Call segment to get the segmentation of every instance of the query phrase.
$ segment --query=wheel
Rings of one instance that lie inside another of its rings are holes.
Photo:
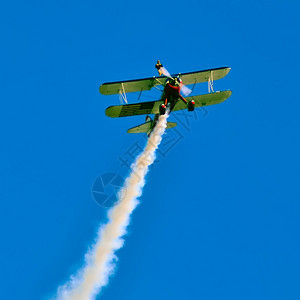
[[[192,100],[188,103],[188,111],[194,111],[195,106],[195,102],[196,101]]]
[[[160,115],[164,115],[166,111],[166,107],[165,104],[161,104],[159,108]]]

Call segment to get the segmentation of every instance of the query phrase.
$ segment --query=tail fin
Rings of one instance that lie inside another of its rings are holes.
[[[147,114],[145,121],[146,122],[148,122],[153,121],[151,117],[148,115]]]

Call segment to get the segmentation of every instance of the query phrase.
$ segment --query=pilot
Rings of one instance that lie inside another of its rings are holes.
[[[160,77],[163,73],[163,66],[160,61],[161,60],[157,60],[157,65],[156,63],[155,67],[158,71]]]

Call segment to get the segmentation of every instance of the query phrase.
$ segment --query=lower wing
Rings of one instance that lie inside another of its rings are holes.
[[[159,107],[164,101],[159,100],[157,101],[143,102],[132,104],[121,105],[115,106],[111,106],[106,109],[105,114],[110,117],[122,117],[140,115],[151,114],[155,114],[159,113]],[[224,91],[188,97],[184,98],[188,101],[195,100],[195,107],[199,107],[221,103],[230,97],[232,93],[229,89],[228,91]],[[186,104],[182,101],[178,100],[173,109],[173,111],[183,110],[187,108]]]

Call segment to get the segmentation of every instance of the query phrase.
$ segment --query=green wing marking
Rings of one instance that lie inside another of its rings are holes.
[[[111,106],[106,109],[105,114],[110,117],[120,117],[131,116],[149,114],[155,114],[159,112],[159,107],[162,102],[163,104],[163,101],[153,101],[149,102],[144,102],[133,104],[120,105],[116,106]]]
[[[161,76],[157,77],[153,76],[154,77],[135,80],[122,81],[116,82],[105,83],[100,86],[99,90],[101,94],[106,95],[119,94],[117,93],[124,92],[126,93],[131,92],[136,92],[148,90],[155,86],[164,84],[167,77],[165,76]],[[218,68],[198,71],[186,73],[173,74],[172,76],[180,76],[184,84],[186,85],[204,82],[211,80],[217,80],[222,78],[226,76],[229,72],[231,68],[227,67]]]
[[[159,107],[164,101],[158,100],[159,101],[144,102],[133,104],[120,105],[116,106],[111,106],[106,109],[105,114],[110,117],[122,117],[140,115],[151,114],[155,114],[159,113]],[[230,91],[221,91],[223,92],[218,92],[200,95],[184,98],[188,101],[193,100],[195,101],[195,107],[199,107],[221,103],[231,96],[232,92]],[[173,111],[182,110],[187,108],[185,103],[179,99],[174,107]]]

